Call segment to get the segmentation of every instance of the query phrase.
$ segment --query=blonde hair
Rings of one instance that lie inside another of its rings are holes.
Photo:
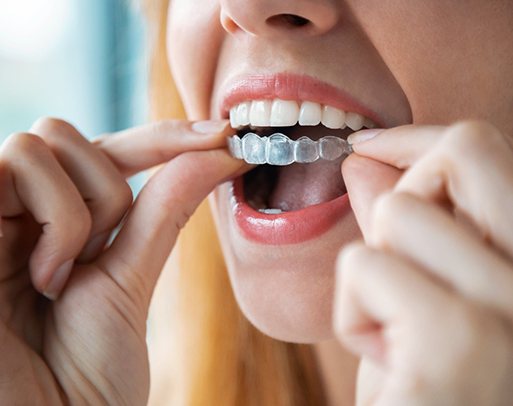
[[[155,358],[159,362],[175,363],[174,375],[165,377],[173,382],[163,383],[173,394],[168,396],[155,395],[152,387],[152,398],[155,404],[176,404],[199,406],[216,405],[229,406],[233,405],[256,406],[264,405],[281,406],[321,405],[326,403],[319,375],[311,346],[285,343],[266,336],[253,327],[241,313],[234,297],[218,241],[209,206],[205,200],[181,233],[176,248],[178,252],[178,270],[172,282],[174,286],[175,316],[169,333],[173,336],[164,340],[166,348],[173,346],[173,351],[167,351],[169,359]],[[150,88],[151,110],[154,119],[183,118],[185,114],[168,65],[166,54],[166,25],[169,0],[144,0],[145,11],[149,24],[152,53],[150,68]]]

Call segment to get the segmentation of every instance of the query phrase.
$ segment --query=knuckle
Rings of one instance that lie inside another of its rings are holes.
[[[91,228],[92,224],[92,217],[90,212],[85,204],[78,207],[75,211],[76,214],[73,215],[73,219],[71,223],[76,231],[82,232],[82,231],[88,234]]]
[[[7,155],[28,154],[39,153],[42,149],[46,148],[45,142],[40,138],[34,134],[21,132],[11,134],[7,137],[2,146],[2,151]]]
[[[183,138],[178,135],[181,135],[189,129],[190,125],[188,121],[184,120],[175,120],[170,119],[166,120],[162,120],[152,123],[149,128],[148,135],[149,138],[158,141],[169,143],[169,140],[178,137],[177,140],[179,141]],[[165,153],[159,149],[157,152],[162,156],[165,161],[169,159]]]
[[[158,121],[151,124],[148,130],[147,137],[156,147],[153,151],[158,159],[160,161],[165,162],[170,159],[169,153],[163,148],[158,147],[160,144],[168,142],[171,138],[174,133],[173,129],[172,120],[165,120],[163,121]]]
[[[118,183],[109,190],[109,194],[103,199],[108,202],[108,206],[111,212],[117,215],[122,212],[123,214],[130,207],[133,201],[133,193],[131,188],[127,182],[122,181]]]
[[[184,120],[179,120],[165,119],[167,120],[162,120],[155,122],[152,126],[152,132],[154,136],[158,137],[162,137],[163,134],[170,133],[172,134],[175,130],[184,129],[187,124],[188,126],[188,121]]]
[[[379,241],[381,241],[391,229],[392,230],[397,221],[397,218],[408,209],[411,201],[405,193],[397,192],[388,192],[378,197],[374,204],[372,216],[372,236]]]
[[[142,309],[145,309],[148,304],[148,299],[151,295],[151,288],[149,285],[147,278],[143,278],[139,272],[133,272],[134,265],[121,256],[116,256],[109,259],[109,264],[106,263],[104,259],[99,258],[96,264],[102,270],[107,273],[109,268],[121,270],[120,274],[124,276],[117,281],[129,294],[124,296],[126,303],[126,308],[135,310],[130,314],[140,314]],[[141,316],[141,321],[146,317],[143,313]]]
[[[118,184],[118,190],[117,194],[119,203],[122,207],[127,208],[130,206],[133,201],[133,193],[131,188],[129,184],[128,183],[123,181]]]
[[[351,281],[353,277],[351,270],[361,268],[362,261],[365,260],[368,253],[368,250],[364,244],[356,242],[346,245],[340,252],[338,256],[337,263],[339,267],[344,273],[344,280]]]
[[[108,139],[112,136],[111,133],[103,133],[93,137],[90,141],[90,143],[97,146],[98,147]]]
[[[178,210],[178,211],[175,216],[173,224],[174,229],[178,232],[182,230],[185,226],[193,214],[194,210],[192,208],[188,207],[184,207],[182,210]]]
[[[78,133],[76,129],[69,123],[61,119],[52,117],[41,117],[33,124],[32,129],[39,136],[47,141],[51,143],[54,141],[59,140],[63,138],[71,137]]]
[[[399,199],[399,193],[389,192],[390,193],[385,193],[377,198],[374,207],[374,216],[375,220],[383,220],[387,218],[389,214],[391,214],[395,211],[397,203]]]
[[[74,236],[78,241],[76,241],[80,244],[84,243],[89,235],[92,228],[92,224],[93,222],[91,214],[87,208],[85,204],[77,208],[73,216],[67,219],[65,218],[63,222],[65,233],[65,237],[69,239],[68,235]]]
[[[170,125],[167,119],[162,121],[158,121],[151,124],[150,131],[151,138],[158,138],[162,137],[162,134],[168,132],[170,129]]]
[[[32,128],[37,133],[42,132],[49,133],[58,132],[62,132],[63,128],[66,129],[70,127],[70,124],[63,120],[58,118],[52,117],[40,117],[33,123]]]
[[[80,206],[66,211],[67,215],[63,215],[56,218],[54,223],[49,223],[52,231],[48,230],[49,234],[53,235],[52,244],[57,247],[62,246],[66,246],[73,250],[75,250],[76,255],[86,242],[91,230],[92,224],[92,218],[90,213],[84,203],[84,207]],[[44,230],[47,225],[43,226],[43,231],[47,232]]]
[[[445,140],[449,147],[447,151],[453,151],[458,154],[463,153],[473,153],[476,151],[480,151],[487,145],[489,145],[491,139],[500,136],[499,131],[491,124],[482,120],[466,120],[454,124],[447,128]]]

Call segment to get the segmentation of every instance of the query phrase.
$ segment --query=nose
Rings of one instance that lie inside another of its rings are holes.
[[[338,21],[338,10],[333,0],[220,0],[221,6],[221,24],[227,32],[234,33],[239,30],[255,35],[266,37],[290,31],[297,33],[313,35],[321,35],[332,29]]]

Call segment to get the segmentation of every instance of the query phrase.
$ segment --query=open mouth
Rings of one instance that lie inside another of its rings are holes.
[[[243,191],[245,200],[250,207],[265,214],[274,215],[298,210],[330,201],[345,194],[346,189],[340,168],[346,155],[334,160],[320,160],[310,163],[294,163],[284,166],[260,165],[243,176]],[[305,136],[315,141],[325,137],[338,137],[345,140],[350,134],[363,128],[372,128],[376,126],[372,120],[357,113],[344,111],[330,106],[308,101],[298,101],[275,99],[246,101],[230,108],[230,122],[240,138],[250,132],[262,137],[267,137],[275,133],[282,133],[293,141]]]

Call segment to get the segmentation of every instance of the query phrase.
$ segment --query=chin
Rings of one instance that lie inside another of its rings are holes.
[[[256,328],[270,337],[287,342],[302,343],[313,343],[333,338],[332,318],[335,281],[335,262],[341,248],[346,244],[361,236],[354,215],[346,213],[340,216],[322,233],[299,242],[289,243],[265,242],[258,238],[251,238],[241,229],[234,213],[233,180],[217,187],[210,197],[210,203],[219,238],[235,297],[243,313]]]
[[[237,302],[246,318],[261,332],[277,340],[296,343],[315,343],[333,337],[332,322],[333,280],[324,280],[313,286],[307,286],[298,273],[294,278],[295,270],[276,270],[279,274],[274,277],[267,275],[247,277],[251,270],[229,270]],[[290,275],[284,278],[279,275]]]

